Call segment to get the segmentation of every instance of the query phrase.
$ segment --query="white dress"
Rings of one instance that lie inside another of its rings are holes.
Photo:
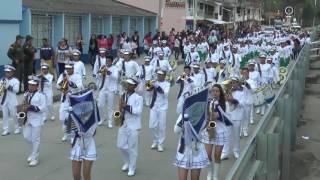
[[[95,142],[93,136],[91,136],[87,137],[77,138],[75,143],[70,152],[70,160],[79,161],[86,160],[91,161],[95,161],[97,158],[96,147]]]
[[[201,169],[206,167],[210,164],[204,144],[200,142],[194,142],[190,145],[185,147],[183,152],[179,152],[180,148],[182,133],[181,134],[182,129],[178,126],[178,124],[182,119],[182,115],[180,115],[176,123],[175,128],[175,132],[180,134],[180,136],[175,160],[173,164],[177,167],[185,169]]]

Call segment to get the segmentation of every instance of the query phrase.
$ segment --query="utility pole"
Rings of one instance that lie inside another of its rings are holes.
[[[314,11],[313,24],[313,29],[315,26],[316,20],[316,16],[317,4],[317,0],[314,0],[315,10]]]
[[[198,5],[197,0],[193,0],[193,30],[196,31],[197,19],[197,7]]]
[[[158,31],[161,32],[161,25],[163,14],[163,9],[164,5],[163,4],[163,0],[159,0],[159,5],[158,20]]]

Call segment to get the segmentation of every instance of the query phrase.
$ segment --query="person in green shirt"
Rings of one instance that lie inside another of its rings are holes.
[[[25,43],[23,46],[23,51],[25,56],[24,57],[24,89],[26,92],[28,85],[28,77],[33,74],[35,73],[34,64],[36,49],[32,44],[33,38],[32,36],[28,35],[27,34]]]

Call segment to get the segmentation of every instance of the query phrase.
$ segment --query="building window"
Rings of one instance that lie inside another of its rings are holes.
[[[67,40],[69,45],[74,46],[76,41],[76,38],[82,33],[81,30],[82,29],[81,18],[80,16],[66,16],[65,18],[64,35]]]
[[[37,15],[33,14],[32,17],[32,35],[34,39],[33,41],[33,45],[38,48],[42,46],[42,40],[43,38],[47,38],[49,42],[52,42],[52,16],[46,15]]]
[[[91,34],[95,34],[98,35],[103,34],[103,17],[93,17],[91,20]]]
[[[120,34],[121,32],[122,34],[122,21],[120,17],[112,17],[112,32],[113,36],[116,36]]]
[[[144,30],[145,34],[150,33],[148,32],[152,32],[151,25],[151,18],[145,18],[145,23]]]
[[[136,30],[137,32],[138,18],[134,17],[130,17],[130,30],[129,35],[133,34]]]

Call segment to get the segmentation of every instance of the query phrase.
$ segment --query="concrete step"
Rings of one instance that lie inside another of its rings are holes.
[[[305,95],[315,95],[320,98],[320,83],[318,84],[306,84],[305,91]]]
[[[320,71],[316,70],[314,70],[310,69],[306,77],[306,83],[309,84],[317,84],[320,77]]]

